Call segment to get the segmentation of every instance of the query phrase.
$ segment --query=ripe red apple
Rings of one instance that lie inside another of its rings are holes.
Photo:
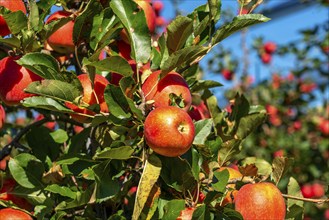
[[[22,211],[11,208],[4,208],[0,210],[0,219],[7,220],[33,220],[33,218],[29,215],[26,213]]]
[[[190,207],[186,208],[180,212],[180,214],[177,218],[176,220],[192,220],[192,218],[195,208],[193,207]]]
[[[264,64],[269,64],[271,62],[272,58],[271,54],[266,53],[262,53],[261,55],[261,59]]]
[[[223,206],[229,203],[232,203],[236,200],[233,200],[237,194],[237,192],[239,191],[235,190],[235,184],[233,183],[234,184],[229,184],[226,186],[230,188],[230,189],[223,200],[221,205]],[[222,171],[226,169],[229,173],[229,180],[232,180],[237,178],[241,178],[243,175],[237,170],[233,168],[229,167],[222,167],[218,170],[221,171]]]
[[[174,157],[179,156],[183,154],[188,151],[192,144],[194,139],[195,133],[195,128],[192,120],[188,114],[183,110],[177,107],[171,106],[157,108],[151,111],[146,118],[144,125],[144,134],[146,142],[151,149],[157,153],[164,156],[170,157]]]
[[[26,10],[24,2],[21,0],[14,0],[16,1],[10,0],[0,0],[0,6],[2,6],[12,11],[13,12],[21,10],[25,15],[27,13]],[[0,36],[2,36],[2,37],[10,34],[11,32],[6,22],[2,16],[0,16]]]
[[[144,11],[146,19],[147,25],[151,33],[153,33],[155,31],[156,21],[156,16],[155,12],[152,7],[149,1],[141,0],[135,0],[135,1],[142,10]]]
[[[142,86],[142,90],[144,94],[146,101],[154,100],[154,106],[155,108],[163,106],[168,106],[172,105],[170,98],[170,94],[174,94],[178,97],[180,96],[184,104],[183,110],[188,111],[191,105],[192,101],[191,93],[189,89],[188,85],[183,77],[179,74],[175,72],[170,72],[163,78],[159,81],[161,71],[155,71],[148,77]]]
[[[156,13],[156,14],[160,14],[159,13],[163,8],[164,6],[162,1],[158,0],[154,1],[153,1],[152,5],[154,10]]]
[[[323,135],[325,136],[329,136],[329,120],[325,119],[322,119],[318,125],[318,128]]]
[[[5,122],[6,118],[6,114],[4,109],[2,105],[0,105],[0,130],[2,128]]]
[[[196,121],[208,118],[211,118],[210,113],[204,101],[202,101],[198,104],[200,105],[192,105],[190,111],[188,113],[192,119],[194,119]]]
[[[311,184],[306,184],[301,187],[301,191],[304,197],[307,198],[312,198],[314,195],[313,189]]]
[[[75,46],[73,40],[73,33],[74,21],[72,20],[67,23],[54,32],[47,40],[47,42],[53,50],[57,51],[56,52],[65,54],[74,52],[75,48]],[[57,11],[54,13],[47,19],[46,24],[47,24],[58,19],[68,17],[72,15],[70,12],[64,11]]]
[[[233,79],[233,75],[234,75],[232,71],[228,69],[223,69],[221,72],[223,77],[227,80],[232,80]]]
[[[5,171],[7,166],[7,162],[9,161],[11,157],[9,156],[7,156],[3,158],[0,162],[0,170]]]
[[[248,184],[242,186],[236,195],[235,200],[235,209],[242,215],[244,220],[248,220],[273,219],[281,220],[285,219],[286,211],[286,207],[284,199],[280,191],[274,184],[266,182],[260,182],[262,183]]]
[[[286,152],[282,149],[278,150],[273,153],[273,157],[283,157],[285,153]]]
[[[100,106],[100,111],[105,113],[109,112],[108,107],[105,101],[104,97],[104,93],[105,87],[109,84],[108,80],[104,77],[98,74],[95,75],[94,86],[92,89],[92,85],[90,80],[88,74],[82,74],[77,77],[80,81],[83,88],[83,96],[81,100],[81,103],[91,105],[95,104],[99,104]],[[95,115],[95,113],[83,107],[80,107],[68,102],[66,103],[65,103],[67,107],[78,113],[80,113],[88,115]],[[77,121],[81,123],[86,123],[90,121],[88,116],[85,116],[77,114],[71,114],[72,118]]]
[[[0,99],[7,105],[11,105],[11,106],[20,104],[20,102],[25,98],[33,96],[33,94],[29,94],[24,92],[24,90],[31,82],[36,81],[40,81],[42,78],[25,68],[17,64],[15,61],[21,57],[4,57],[0,62]]]
[[[273,42],[268,42],[264,44],[263,47],[265,52],[269,54],[272,54],[276,51],[277,47],[275,43]]]
[[[5,179],[3,183],[3,185],[0,191],[0,200],[8,201],[12,201],[14,204],[23,209],[31,211],[33,207],[32,206],[28,201],[21,197],[19,197],[13,193],[14,189],[16,185],[16,181],[13,179]]]
[[[266,105],[266,110],[269,115],[275,115],[279,113],[279,110],[277,109],[278,108],[272,105]]]
[[[313,183],[315,184],[312,184],[313,197],[318,198],[320,198],[324,196],[325,194],[324,186],[322,184],[318,183]]]

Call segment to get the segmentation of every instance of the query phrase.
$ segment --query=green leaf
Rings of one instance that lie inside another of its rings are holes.
[[[153,154],[152,153],[146,161],[142,175],[137,189],[136,196],[132,218],[134,220],[138,220],[140,215],[141,214],[145,204],[151,192],[152,188],[159,178],[162,165],[160,159]]]
[[[216,22],[216,18],[220,15],[217,14],[220,14],[221,4],[221,0],[208,0],[209,9],[209,13],[211,20],[215,20]]]
[[[0,38],[0,43],[2,43],[10,47],[17,48],[19,48],[21,44],[20,40],[14,36],[10,37],[12,38]]]
[[[111,170],[110,161],[106,161],[93,167],[94,173],[95,173],[96,187],[96,202],[102,202],[107,200],[111,198],[117,194],[119,192],[120,188],[118,181],[113,179],[111,175]]]
[[[254,129],[255,129],[262,124],[263,124],[267,116],[266,112],[261,112],[263,113],[256,113],[242,117],[239,122],[238,127],[238,129],[236,133],[236,137],[241,140],[245,139],[248,135],[252,133]]]
[[[95,24],[93,23],[96,15],[100,14],[103,8],[99,1],[95,0],[90,0],[87,5],[82,12],[76,18],[74,22],[73,35],[73,40],[75,44],[79,44],[81,42],[90,40],[89,39],[94,25],[97,25],[97,28],[99,28],[99,24]]]
[[[57,129],[56,131],[50,133],[50,135],[56,143],[62,144],[66,142],[69,138],[67,132],[65,130],[61,129]]]
[[[18,64],[23,66],[30,70],[34,73],[45,79],[53,79],[58,80],[65,81],[65,78],[61,73],[60,69],[59,64],[55,58],[50,55],[38,52],[34,52],[36,53],[29,53],[20,58],[17,62]]]
[[[301,192],[299,184],[293,177],[290,177],[287,189],[288,191],[288,195],[294,196],[297,197],[303,198],[302,192]],[[288,208],[293,207],[291,206],[296,205],[302,207],[304,206],[304,202],[302,201],[291,199],[288,198],[287,205]]]
[[[184,48],[174,52],[167,59],[163,59],[161,63],[160,67],[162,71],[161,74],[162,79],[164,75],[185,63],[189,65],[191,63],[197,59],[198,58],[202,57],[203,55],[207,54],[208,50],[208,48],[203,46],[193,46],[185,48]]]
[[[22,103],[23,105],[24,106],[30,108],[37,108],[60,112],[65,113],[70,113],[74,112],[72,110],[67,108],[60,103],[51,98],[44,97],[40,96],[32,96],[34,97],[25,98]]]
[[[121,146],[123,147],[113,148],[106,148],[103,150],[95,154],[94,159],[110,159],[125,160],[130,158],[134,151],[134,150],[132,147],[128,146]]]
[[[258,172],[257,172],[259,175],[268,176],[272,173],[272,167],[270,163],[269,163],[265,160],[260,158],[252,157],[246,157],[241,163],[243,166],[251,164],[255,164],[258,170]]]
[[[119,18],[123,24],[131,40],[132,56],[137,63],[141,62],[146,63],[150,57],[151,51],[151,39],[146,21],[146,18],[143,10],[136,13],[137,4],[133,1],[121,0],[115,0],[110,2],[110,6],[114,12]]]
[[[181,200],[176,199],[169,201],[164,207],[164,213],[163,220],[168,220],[177,219],[177,218],[182,210],[185,209],[185,200]]]
[[[204,91],[202,90],[218,87],[223,86],[222,84],[216,81],[210,80],[199,80],[194,84],[193,84],[191,88],[191,92],[193,92]]]
[[[112,115],[119,119],[127,119],[131,117],[131,113],[128,111],[130,110],[128,101],[127,100],[124,93],[122,92],[121,88],[111,84],[109,84],[106,88],[104,92],[104,97],[107,105],[110,106],[110,110],[111,114]]]
[[[6,22],[12,34],[17,34],[27,27],[27,18],[25,14],[21,11],[20,10],[18,11],[6,13],[6,12],[10,11],[1,6],[0,10],[0,14],[3,14],[3,16],[2,16]]]
[[[285,174],[291,166],[293,162],[293,159],[291,158],[279,157],[275,157],[272,163],[272,167],[273,171],[271,175],[271,177],[274,181],[274,183],[276,183],[277,186],[280,180]]]
[[[224,193],[226,190],[226,186],[228,182],[229,178],[229,173],[227,169],[222,170],[224,171],[215,171],[214,173],[215,181],[213,181],[212,186],[214,189],[216,191]]]
[[[60,186],[56,184],[54,184],[47,186],[45,189],[45,190],[55,194],[58,194],[62,196],[67,197],[74,199],[76,197],[76,193],[72,191],[69,187],[64,186]]]
[[[47,160],[45,159],[48,157],[52,160],[56,160],[58,156],[60,151],[60,147],[58,143],[55,142],[53,138],[50,134],[50,130],[47,128],[43,126],[40,127],[36,127],[30,130],[26,135],[26,139],[28,143],[32,150],[33,155],[43,162]]]
[[[123,58],[120,56],[112,56],[102,60],[86,64],[89,66],[92,66],[96,68],[99,71],[106,71],[115,73],[119,73],[120,75],[127,76],[131,76],[133,73],[133,71],[130,65],[127,61],[127,60]]]
[[[71,199],[67,201],[64,201],[60,203],[55,207],[55,211],[57,212],[63,210],[71,209],[79,207],[84,206],[89,202],[91,195],[91,191],[89,190],[87,190],[83,192],[79,191],[76,192],[76,196],[74,200],[72,201]]]
[[[38,31],[39,27],[40,20],[38,7],[35,0],[31,0],[33,1],[29,1],[29,9],[30,9],[28,17],[28,22],[30,29],[32,29],[34,31]]]
[[[24,91],[52,98],[58,100],[65,101],[74,102],[81,94],[77,87],[76,87],[69,83],[57,80],[43,80],[40,82],[32,82]]]
[[[41,181],[42,176],[44,172],[44,167],[41,161],[37,159],[37,158],[30,154],[24,153],[18,155],[10,160],[9,161],[9,168],[10,172],[15,180],[17,182],[22,186],[29,189],[39,188],[43,188],[43,185]]]
[[[212,119],[202,119],[204,120],[200,120],[196,122],[195,123],[195,135],[193,143],[195,145],[204,145],[207,138],[211,132],[213,127],[213,123]]]
[[[184,45],[189,36],[192,34],[193,30],[193,20],[187,17],[178,15],[167,27],[167,46],[169,50],[169,54],[170,54],[182,48]]]
[[[244,15],[240,15],[234,18],[232,22],[225,25],[218,29],[215,33],[213,37],[211,42],[212,46],[213,46],[220,42],[235,32],[247,27],[255,24],[269,21],[270,19],[260,14],[248,14]]]
[[[219,161],[218,161],[220,166],[222,166],[234,156],[240,152],[239,145],[240,147],[241,141],[242,140],[232,139],[223,143],[218,153],[218,155]]]

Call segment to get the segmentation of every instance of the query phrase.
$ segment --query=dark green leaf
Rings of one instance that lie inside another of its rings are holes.
[[[192,34],[193,30],[193,20],[187,17],[183,16],[177,16],[167,27],[167,46],[169,50],[169,54],[170,54],[182,48],[184,45],[188,37]]]
[[[195,123],[195,135],[193,143],[195,145],[204,145],[207,138],[211,132],[213,127],[213,123],[212,119],[202,119],[204,120],[200,120],[196,122]]]
[[[238,129],[236,133],[237,138],[241,140],[245,139],[248,135],[252,133],[252,131],[262,124],[265,120],[267,115],[266,112],[262,112],[264,113],[256,113],[242,117],[240,120]]]
[[[2,43],[8,46],[15,48],[19,48],[21,44],[20,40],[17,38],[13,36],[14,37],[8,38],[0,38],[0,43]]]
[[[134,151],[134,149],[129,146],[121,146],[123,147],[113,148],[106,148],[103,150],[95,154],[94,159],[110,159],[125,160],[130,158]]]
[[[214,189],[216,191],[224,193],[226,190],[226,186],[229,179],[229,173],[227,169],[222,170],[224,171],[215,171],[214,173],[215,181],[213,181],[212,186]]]
[[[208,89],[222,86],[222,84],[216,81],[210,80],[198,80],[197,83],[193,84],[192,88],[191,86],[191,91],[194,92],[203,91],[204,89]]]
[[[220,166],[222,166],[228,161],[235,155],[239,153],[240,151],[239,147],[241,143],[241,140],[232,139],[232,140],[227,141],[224,143],[222,145],[219,151],[219,156],[218,154],[219,161],[218,161]]]
[[[131,76],[133,73],[133,71],[129,63],[125,59],[120,56],[113,56],[109,57],[100,61],[89,63],[86,65],[95,67],[98,71],[106,71],[115,73],[119,73],[120,75],[127,76]]]
[[[217,30],[214,36],[213,36],[211,44],[213,46],[220,42],[235,32],[247,27],[255,24],[269,21],[270,19],[260,14],[248,14],[246,15],[240,15],[234,18],[232,22],[223,26]]]
[[[23,101],[23,106],[31,108],[38,108],[65,113],[70,113],[74,112],[72,110],[67,108],[60,103],[50,98],[39,96],[32,96],[34,97],[25,98]]]
[[[64,201],[60,203],[55,207],[55,211],[57,212],[61,210],[65,210],[79,207],[84,206],[89,202],[92,192],[89,190],[87,190],[83,192],[79,191],[76,192],[76,196],[74,200],[72,201],[71,199],[67,201]]]
[[[24,153],[22,153],[13,158],[9,161],[9,169],[12,175],[16,182],[17,182],[22,186],[29,189],[40,188],[44,187],[43,186],[41,179],[44,172],[44,167],[41,161],[37,159],[37,158],[30,154]]]
[[[3,17],[7,24],[12,34],[17,34],[27,27],[27,18],[25,14],[21,11],[20,10],[18,11],[7,13],[5,13],[9,11],[8,10],[4,8],[0,8],[0,14],[3,14]]]
[[[279,157],[275,157],[272,163],[272,167],[273,171],[271,175],[271,177],[276,184],[277,186],[280,180],[285,174],[291,166],[293,162],[293,159],[291,158]]]
[[[185,200],[181,200],[176,199],[169,201],[164,207],[164,213],[163,220],[168,220],[177,219],[177,218],[182,210],[185,209]]]
[[[45,190],[55,194],[58,194],[62,196],[67,197],[74,199],[76,197],[76,193],[72,191],[69,187],[64,186],[60,186],[56,184],[54,184],[47,186],[45,189]]]

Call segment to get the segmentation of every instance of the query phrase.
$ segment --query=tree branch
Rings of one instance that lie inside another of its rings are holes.
[[[296,196],[295,196],[284,194],[281,195],[286,198],[291,199],[302,201],[316,203],[318,204],[329,203],[329,198],[325,199],[318,199],[304,198]]]

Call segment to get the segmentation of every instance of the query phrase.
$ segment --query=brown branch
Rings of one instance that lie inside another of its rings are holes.
[[[306,198],[295,196],[290,195],[286,194],[282,194],[282,196],[286,198],[291,199],[302,201],[316,203],[318,204],[329,203],[329,198],[325,199],[316,199]]]

